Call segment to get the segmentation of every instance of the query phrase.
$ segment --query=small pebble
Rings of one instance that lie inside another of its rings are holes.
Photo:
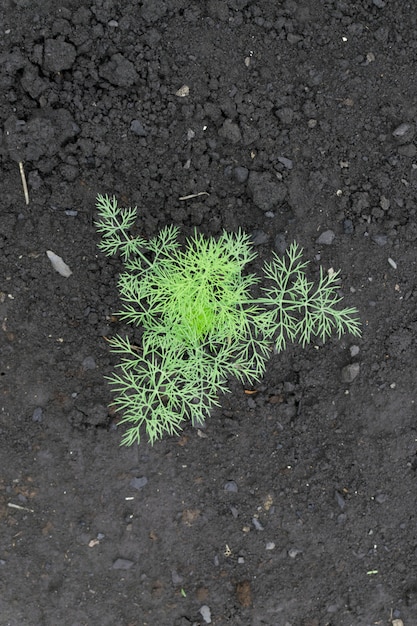
[[[63,260],[60,256],[56,255],[53,251],[47,249],[46,254],[50,261],[54,270],[58,272],[61,275],[68,278],[72,273],[69,267]]]
[[[411,141],[414,137],[415,131],[414,125],[407,123],[402,123],[394,130],[392,134],[396,140],[402,143],[407,143]]]
[[[113,563],[112,568],[118,570],[127,570],[131,568],[134,564],[134,562],[128,559],[122,558],[117,558]]]
[[[320,235],[316,241],[316,243],[323,245],[331,245],[333,242],[335,238],[335,234],[332,230],[328,230],[326,231],[325,231]]]
[[[129,485],[135,489],[140,490],[147,484],[148,480],[146,477],[135,477],[130,481]]]
[[[342,511],[343,511],[346,505],[346,502],[342,495],[341,495],[339,491],[336,490],[335,493],[335,498],[338,505]]]
[[[266,550],[271,551],[275,549],[275,543],[273,542],[268,542],[266,545]]]
[[[180,576],[176,570],[172,570],[171,575],[171,579],[174,586],[178,586],[183,584],[184,579],[181,575]]]
[[[278,156],[278,161],[286,168],[290,170],[293,168],[293,162],[291,159],[281,156],[279,158]]]
[[[265,529],[256,517],[255,516],[252,520],[252,522],[256,530],[261,531],[262,531]]]
[[[397,264],[392,258],[388,258],[388,262],[390,266],[394,269],[397,269]]]
[[[388,498],[387,494],[381,493],[382,494],[378,494],[375,498],[375,501],[380,504],[384,503]]]
[[[209,624],[212,623],[211,616],[211,612],[210,608],[206,605],[202,605],[199,610],[199,613],[202,615],[204,622]]]
[[[143,125],[139,120],[136,119],[131,122],[130,126],[130,130],[136,135],[140,137],[145,137],[149,134],[148,133]]]
[[[43,411],[44,410],[40,407],[36,407],[33,412],[32,416],[32,420],[39,423],[42,421]]]
[[[235,520],[238,516],[239,515],[238,510],[236,507],[231,506],[230,509],[231,512],[233,517],[234,517]]]
[[[236,482],[232,480],[228,480],[224,485],[224,491],[228,492],[237,493],[238,491],[238,486]]]
[[[302,553],[302,550],[296,549],[297,548],[292,548],[288,550],[288,556],[293,559],[297,557],[298,555]]]
[[[185,85],[184,85],[178,89],[175,93],[176,96],[179,97],[183,98],[188,96],[190,92],[190,90],[189,86]]]
[[[350,348],[350,353],[352,357],[354,357],[358,355],[360,351],[359,347],[356,345],[352,345]]]
[[[372,241],[374,242],[381,247],[386,245],[388,241],[388,239],[387,235],[381,234],[376,234],[372,236]]]
[[[345,366],[342,370],[342,382],[346,383],[350,383],[354,381],[357,376],[358,376],[360,371],[360,367],[359,363],[352,363],[352,364]]]

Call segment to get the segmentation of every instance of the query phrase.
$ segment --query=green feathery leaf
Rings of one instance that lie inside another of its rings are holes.
[[[306,277],[307,262],[302,261],[302,249],[294,242],[283,257],[273,254],[272,260],[264,264],[264,279],[260,297],[254,299],[252,290],[261,279],[246,271],[248,264],[256,258],[249,236],[242,232],[224,233],[216,240],[195,232],[182,248],[178,241],[178,228],[169,225],[149,241],[131,236],[138,210],[119,208],[116,199],[99,195],[97,199],[98,218],[96,226],[102,237],[99,247],[107,255],[121,254],[125,267],[118,282],[123,308],[118,318],[139,328],[138,346],[118,335],[109,340],[111,350],[120,357],[115,373],[108,378],[115,394],[114,407],[123,414],[120,423],[128,426],[121,443],[127,445],[140,442],[143,431],[151,444],[165,435],[177,435],[188,420],[195,424],[203,422],[218,403],[218,394],[228,392],[228,380],[232,375],[244,384],[260,381],[274,345],[277,352],[285,349],[288,341],[305,345],[317,338],[324,342],[333,333],[360,336],[360,324],[355,308],[339,309],[341,299],[337,291],[338,272],[325,275],[321,269],[317,286]]]

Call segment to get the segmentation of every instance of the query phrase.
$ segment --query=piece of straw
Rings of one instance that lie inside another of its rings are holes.
[[[26,178],[22,161],[19,161],[19,167],[23,188],[26,205],[30,204],[29,203],[29,196]]]

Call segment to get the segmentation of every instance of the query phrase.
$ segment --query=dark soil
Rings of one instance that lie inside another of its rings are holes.
[[[417,625],[416,520],[417,421],[416,417],[417,63],[417,13],[413,2],[402,0],[105,0],[53,2],[49,0],[2,0],[0,54],[1,136],[0,305],[1,329],[0,626],[186,626],[206,624],[256,626],[413,626]],[[345,304],[360,309],[364,337],[333,339],[324,345],[295,346],[272,358],[262,384],[246,391],[237,381],[202,430],[187,426],[181,437],[129,448],[119,448],[122,430],[107,407],[112,398],[105,379],[117,361],[103,338],[129,331],[111,315],[120,308],[116,286],[120,262],[99,254],[94,223],[96,194],[114,194],[122,204],[139,206],[138,232],[148,238],[168,222],[213,236],[241,227],[254,236],[260,263],[295,239],[303,247],[314,279],[320,267],[340,269]],[[59,255],[73,272],[67,279],[54,270],[45,251]],[[31,200],[26,206],[18,164],[23,161]]]

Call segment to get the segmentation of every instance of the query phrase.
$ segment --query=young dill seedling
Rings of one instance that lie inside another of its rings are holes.
[[[278,351],[285,349],[287,341],[299,342],[303,347],[317,337],[324,342],[334,331],[339,337],[346,332],[360,336],[360,323],[355,308],[338,309],[341,299],[337,294],[338,272],[326,275],[321,271],[317,286],[306,277],[301,248],[293,242],[282,259],[274,253],[272,260],[264,265],[264,283],[259,286],[261,295],[255,299],[252,287],[261,281],[257,276],[245,273],[245,268],[256,256],[247,233],[224,233],[218,239],[207,238],[196,232],[182,248],[178,241],[178,229],[173,226],[164,227],[155,238],[148,240],[129,234],[136,220],[136,208],[121,209],[114,197],[97,195],[98,220],[95,225],[102,237],[99,247],[107,256],[120,254],[124,265],[118,284],[123,307],[118,315],[120,319],[138,328],[136,342],[118,335],[110,339],[111,350],[121,355],[116,371],[109,379],[115,395],[114,406],[122,415],[120,422],[128,426],[121,443],[127,445],[140,442],[144,431],[151,445],[165,434],[177,435],[187,420],[195,424],[203,422],[218,403],[218,395],[228,391],[227,380],[233,376],[243,383],[253,383],[262,377],[273,347]]]

